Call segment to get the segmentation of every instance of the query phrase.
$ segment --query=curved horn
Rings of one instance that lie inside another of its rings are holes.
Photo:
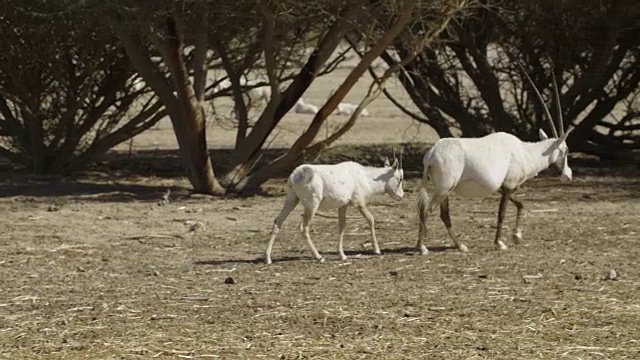
[[[400,151],[400,156],[399,165],[400,169],[403,169],[403,149],[401,146]]]
[[[554,72],[552,68],[552,73],[551,71],[552,77],[553,87],[557,109],[557,119],[559,127],[559,132],[560,136],[564,135],[565,131],[564,130],[564,123],[561,105],[560,100],[560,95],[555,75],[555,70]]]
[[[517,64],[527,78],[543,107],[543,109],[548,120],[554,137],[558,139],[558,134],[551,115],[549,110],[544,101],[539,91],[530,77],[527,72],[519,61],[517,61]]]

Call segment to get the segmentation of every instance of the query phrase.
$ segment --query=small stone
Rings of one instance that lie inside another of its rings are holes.
[[[188,220],[189,221],[185,221],[185,226],[186,224],[189,228],[188,229],[189,232],[194,232],[198,230],[204,229],[204,223],[200,221]]]
[[[618,280],[618,275],[616,271],[617,270],[611,269],[607,275],[604,280],[609,280],[614,281]]]
[[[397,271],[390,271],[389,274],[391,276],[397,277],[399,275]]]
[[[583,278],[584,277],[580,274],[574,274],[574,279],[577,280],[582,280]]]
[[[48,212],[52,212],[60,210],[59,209],[59,207],[55,204],[50,204],[47,210]]]
[[[419,316],[419,312],[415,309],[411,308],[404,310],[404,317],[417,317]]]
[[[234,279],[231,277],[227,277],[226,279],[225,277],[224,283],[227,284],[234,284],[236,283]]]

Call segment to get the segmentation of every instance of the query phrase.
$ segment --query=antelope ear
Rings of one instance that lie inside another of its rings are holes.
[[[539,136],[541,140],[545,140],[549,138],[548,137],[546,133],[545,133],[543,129],[539,129]]]
[[[399,163],[397,158],[394,158],[394,161],[392,165],[391,163],[391,167],[395,170],[397,170],[399,166]]]
[[[385,156],[384,161],[384,166],[390,166],[390,162],[387,156],[386,158]]]

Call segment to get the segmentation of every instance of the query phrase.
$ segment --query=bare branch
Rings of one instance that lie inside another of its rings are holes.
[[[264,51],[265,63],[267,73],[271,89],[273,102],[279,102],[280,98],[279,81],[276,72],[275,46],[274,42],[276,21],[275,15],[270,10],[267,5],[268,0],[262,0],[259,4],[260,11],[265,19]]]
[[[392,102],[396,107],[404,113],[417,121],[424,123],[428,123],[428,119],[419,115],[419,114],[410,110],[405,106],[398,101],[384,86],[382,91],[386,98]],[[376,74],[374,69],[370,66],[369,71],[370,76],[378,83],[382,82],[381,81],[380,77]]]
[[[148,54],[142,50],[146,48],[132,35],[130,31],[122,21],[119,14],[115,13],[110,13],[108,19],[110,24],[115,33],[121,41],[131,61],[144,80],[160,97],[167,107],[174,108],[178,106],[177,101],[170,87],[155,64],[151,60]]]
[[[390,79],[396,73],[409,63],[413,61],[423,49],[436,39],[436,38],[447,26],[449,22],[454,17],[455,10],[444,18],[441,24],[439,24],[426,33],[424,37],[420,40],[415,48],[404,58],[399,62],[389,66],[381,77],[377,77],[370,66],[372,60],[367,67],[374,78],[374,80],[370,85],[366,95],[360,102],[357,108],[351,115],[347,122],[338,130],[329,136],[324,140],[308,148],[306,153],[314,154],[322,150],[334,142],[354,126],[356,121],[363,109],[379,96],[385,89],[386,81]],[[367,54],[360,55],[364,61]],[[369,51],[374,51],[375,47]],[[395,28],[392,27],[391,31]]]
[[[196,15],[195,25],[196,23],[194,50],[195,52],[193,62],[194,91],[197,101],[203,102],[207,79],[207,64],[206,64],[208,44],[208,33],[207,29],[208,25],[208,7],[204,1],[194,3]]]

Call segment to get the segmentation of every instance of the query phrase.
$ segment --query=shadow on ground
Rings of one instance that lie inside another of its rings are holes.
[[[196,261],[192,264],[200,266],[216,266],[238,264],[257,264],[264,263],[264,257],[261,257],[253,259],[232,259]],[[315,261],[311,255],[302,254],[298,256],[272,256],[273,263],[283,263],[297,261],[302,261],[306,260],[311,261]],[[405,254],[409,256],[418,255],[416,248],[412,247],[400,247],[402,248],[388,249],[382,249],[382,254]],[[376,257],[371,251],[345,250],[345,254],[349,257],[363,256],[368,257]],[[428,247],[429,252],[438,253],[448,251],[458,251],[454,246],[437,246],[435,247]],[[329,261],[339,260],[337,250],[333,252],[324,252],[322,255]],[[331,258],[326,258],[327,256],[331,256]]]
[[[161,186],[158,181],[144,185],[142,179],[152,177],[157,179],[176,180],[184,180],[184,172],[177,150],[147,150],[130,153],[113,151],[102,160],[86,171],[69,176],[40,176],[24,174],[18,171],[6,171],[0,175],[0,198],[21,196],[32,197],[81,196],[91,200],[111,202],[142,201],[159,201],[169,187],[172,192],[172,197],[187,197],[190,193],[187,182],[183,181],[181,185]],[[616,187],[622,187],[633,196],[640,196],[640,164],[619,164],[614,167],[610,162],[605,163],[593,158],[574,158],[570,162],[574,172],[574,179],[588,176],[603,177],[611,176],[629,180],[624,182],[616,182]],[[383,145],[364,145],[358,146],[346,145],[336,146],[325,151],[316,162],[321,163],[335,163],[343,161],[357,161],[365,165],[379,166],[384,156],[392,156],[392,144]],[[405,173],[407,178],[420,178],[422,170],[422,158],[429,145],[421,143],[403,143]],[[218,149],[211,152],[215,172],[220,175],[230,166],[233,149]],[[561,184],[544,172],[539,175],[544,186],[555,188],[583,186],[585,187],[604,186],[590,181]],[[263,166],[285,153],[288,149],[267,149],[257,167]],[[280,177],[285,178],[288,173],[282,173]]]
[[[47,182],[26,180],[23,182],[6,182],[0,183],[0,198],[15,197],[33,198],[46,197],[57,197],[70,196],[79,197],[84,200],[93,201],[116,202],[141,201],[158,201],[162,199],[163,194],[167,191],[167,187],[148,185],[110,183],[110,184],[68,180],[56,180]]]

